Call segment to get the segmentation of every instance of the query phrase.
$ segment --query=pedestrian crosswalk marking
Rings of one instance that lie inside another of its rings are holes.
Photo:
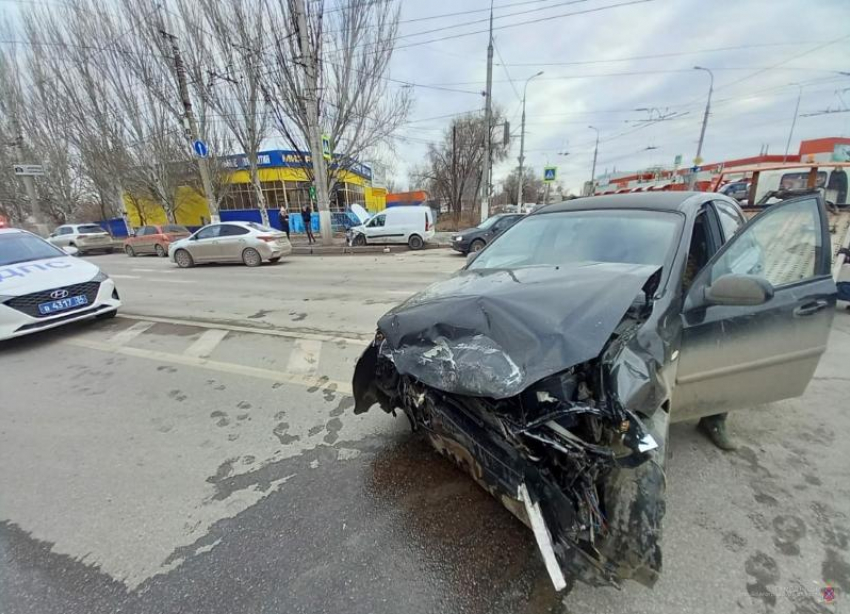
[[[308,374],[315,374],[317,370],[319,357],[322,345],[320,341],[304,339],[299,339],[294,342],[294,347],[289,359],[287,367],[287,372],[291,373]]]
[[[212,354],[217,345],[226,337],[229,331],[220,329],[208,329],[190,346],[183,352],[184,355],[198,357],[206,357]]]
[[[140,321],[127,328],[117,333],[107,340],[107,344],[114,346],[120,346],[124,345],[136,337],[140,335],[156,324],[150,321]]]

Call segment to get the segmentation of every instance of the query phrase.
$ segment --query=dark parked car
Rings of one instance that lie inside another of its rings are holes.
[[[748,198],[750,189],[750,182],[742,181],[744,182],[732,182],[722,187],[718,192],[741,202],[745,201]]]
[[[438,451],[453,459],[531,528],[556,589],[565,588],[567,573],[591,582],[633,579],[651,587],[661,572],[661,524],[664,513],[664,470],[669,424],[802,395],[824,351],[836,301],[836,286],[830,274],[830,240],[824,203],[815,195],[776,204],[747,222],[735,200],[719,194],[671,192],[590,197],[549,205],[522,219],[472,259],[462,271],[414,296],[382,317],[374,340],[357,362],[353,380],[356,414],[378,404],[389,413],[400,407]]]
[[[452,237],[452,246],[455,250],[465,254],[471,252],[478,252],[497,236],[509,228],[522,218],[523,214],[499,214],[488,218],[478,226],[464,231]]]

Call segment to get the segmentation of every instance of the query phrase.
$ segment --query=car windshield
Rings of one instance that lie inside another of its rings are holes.
[[[66,254],[47,242],[33,235],[22,233],[11,233],[9,234],[0,234],[0,266],[42,259],[60,257]]]
[[[471,263],[469,269],[502,268],[513,268],[533,266],[554,266],[575,263],[600,262],[663,265],[675,241],[678,237],[681,217],[672,212],[633,210],[598,210],[594,211],[568,211],[533,215],[513,225]]]
[[[98,225],[91,224],[89,225],[84,225],[78,226],[77,231],[80,234],[88,234],[103,233],[106,231]]]

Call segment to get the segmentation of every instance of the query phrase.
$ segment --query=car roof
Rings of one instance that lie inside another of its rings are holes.
[[[680,192],[661,191],[655,192],[603,195],[579,198],[543,206],[536,210],[533,214],[547,213],[576,210],[599,209],[644,209],[664,211],[678,211],[688,213],[695,210],[704,202],[720,195],[713,193],[707,193],[684,191]]]
[[[27,231],[22,229],[16,228],[0,228],[0,234],[25,234],[23,233],[32,234]]]

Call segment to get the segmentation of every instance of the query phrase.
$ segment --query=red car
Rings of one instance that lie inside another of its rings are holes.
[[[181,225],[148,225],[140,228],[130,237],[124,241],[124,249],[128,256],[133,257],[142,254],[155,254],[160,257],[167,256],[170,243],[190,236],[190,231]]]

